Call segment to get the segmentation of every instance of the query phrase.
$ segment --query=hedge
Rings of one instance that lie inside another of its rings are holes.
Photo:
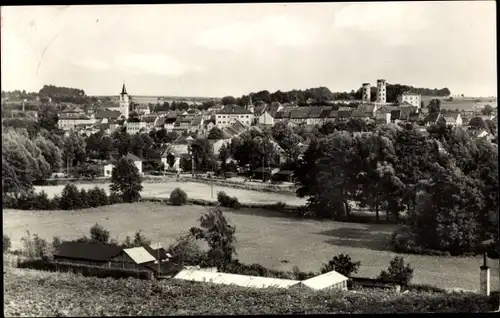
[[[442,251],[423,248],[417,244],[414,234],[411,232],[411,228],[407,226],[402,226],[394,231],[391,236],[391,242],[394,252],[399,253],[415,254],[419,255],[442,256],[450,256],[450,253],[446,251]]]
[[[405,294],[397,294],[392,291],[382,291],[375,293],[371,291],[344,292],[340,291],[314,291],[295,289],[284,290],[247,288],[172,280],[153,281],[132,279],[123,280],[103,279],[60,273],[48,273],[15,269],[4,274],[4,316],[11,316],[56,316],[60,315],[73,316],[118,316],[209,315],[319,314],[380,313],[416,313],[467,312],[476,313],[496,310],[498,306],[498,294],[494,294],[490,297],[467,293],[441,293],[409,292]]]
[[[72,272],[81,274],[84,276],[91,276],[100,278],[104,278],[108,277],[113,278],[125,278],[152,279],[153,275],[153,271],[142,270],[138,270],[115,268],[111,268],[79,264],[64,263],[37,259],[33,260],[27,260],[19,262],[17,268],[33,269],[47,271]]]

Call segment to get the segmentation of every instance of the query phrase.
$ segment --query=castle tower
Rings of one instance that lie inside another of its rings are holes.
[[[129,115],[129,96],[127,92],[125,87],[125,83],[123,83],[122,91],[120,94],[120,103],[119,105],[121,114],[126,118],[124,119],[128,119]]]
[[[376,98],[377,103],[386,103],[386,81],[383,79],[378,79],[377,82],[377,100]]]
[[[371,100],[371,88],[370,83],[363,83],[362,86],[362,100],[365,102],[370,102]]]

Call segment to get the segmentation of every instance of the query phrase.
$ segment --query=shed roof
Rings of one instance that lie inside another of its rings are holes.
[[[137,161],[141,161],[142,163],[142,159],[141,159],[133,154],[132,153],[128,153],[125,157],[126,159],[131,160],[135,162]]]
[[[323,109],[322,107],[311,107],[308,118],[320,118],[321,112],[322,114]]]
[[[279,288],[288,288],[292,286],[300,284],[300,281],[271,278],[265,277],[249,276],[243,275],[203,271],[199,270],[189,270],[185,269],[178,273],[174,278],[175,279],[203,282],[210,282],[216,284],[231,285],[235,285],[243,287],[264,288],[272,287]]]
[[[59,257],[95,261],[108,261],[112,258],[120,254],[122,250],[119,246],[111,244],[107,244],[94,242],[63,242],[59,247],[54,254],[54,256]]]
[[[122,250],[137,264],[141,264],[151,262],[153,262],[157,259],[151,255],[143,246],[139,247],[124,249]]]
[[[311,278],[301,282],[304,285],[312,289],[317,290],[325,289],[334,285],[348,280],[347,277],[335,271],[330,271],[330,272]]]
[[[290,113],[290,118],[297,119],[303,119],[308,118],[311,108],[309,107],[300,107],[298,108],[292,109]]]

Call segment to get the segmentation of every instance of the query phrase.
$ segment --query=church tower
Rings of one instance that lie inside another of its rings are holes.
[[[120,100],[119,104],[121,116],[122,114],[126,120],[129,116],[129,96],[127,92],[125,87],[125,83],[123,83],[122,91],[120,95]]]

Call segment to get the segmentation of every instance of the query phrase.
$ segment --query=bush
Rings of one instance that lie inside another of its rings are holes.
[[[87,193],[88,201],[88,205],[91,207],[96,207],[103,206],[108,204],[108,197],[104,189],[100,188],[96,186],[88,191]]]
[[[21,239],[23,246],[23,250],[28,257],[36,259],[50,259],[52,255],[52,250],[47,241],[41,238],[36,234],[31,235],[29,231],[26,231],[27,235]]]
[[[352,274],[356,274],[358,272],[361,261],[353,262],[348,254],[339,254],[338,256],[334,256],[331,261],[323,265],[321,269],[321,273],[326,273],[331,271],[335,271],[349,278]]]
[[[3,237],[3,253],[8,252],[11,247],[11,242],[10,237],[4,234]]]
[[[123,203],[123,201],[122,196],[117,193],[111,193],[109,196],[108,201],[110,205],[115,204]]]
[[[89,202],[89,196],[86,190],[82,188],[79,192],[80,196],[80,204],[79,208],[86,208],[90,207]]]
[[[57,271],[78,273],[84,276],[92,276],[102,278],[110,277],[113,278],[127,278],[150,279],[152,278],[150,271],[141,271],[129,269],[115,268],[110,268],[99,266],[94,266],[79,264],[66,264],[58,263],[46,260],[28,260],[19,263],[19,268],[26,268],[49,271]]]
[[[416,236],[412,233],[411,228],[407,226],[402,227],[397,229],[392,233],[391,242],[393,249],[396,253],[404,253],[424,255],[439,256],[448,256],[451,254],[449,252],[429,249],[423,248],[416,243]]]
[[[404,264],[404,260],[401,256],[397,256],[391,261],[387,271],[382,270],[379,276],[379,279],[393,281],[405,287],[409,285],[413,277],[413,268],[411,268],[410,264]]]
[[[228,207],[236,209],[239,209],[241,206],[237,198],[228,196],[225,192],[221,191],[217,193],[217,197],[218,201],[223,207]]]
[[[175,206],[179,206],[184,205],[187,203],[187,197],[188,199],[186,192],[179,188],[177,188],[173,190],[170,195],[170,203]]]

